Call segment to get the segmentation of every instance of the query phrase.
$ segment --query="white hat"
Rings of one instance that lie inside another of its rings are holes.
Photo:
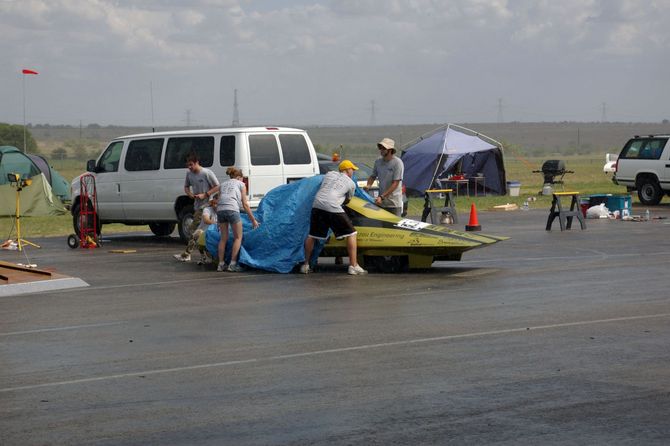
[[[391,150],[395,151],[395,141],[389,138],[383,138],[380,142],[376,143],[379,148],[380,146],[387,150]]]

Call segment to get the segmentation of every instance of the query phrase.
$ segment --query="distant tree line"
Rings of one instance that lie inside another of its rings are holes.
[[[13,125],[5,123],[0,123],[0,146],[13,146],[23,151],[24,147],[24,127],[21,125]],[[39,153],[37,144],[30,131],[26,129],[25,136],[26,152],[31,153]]]

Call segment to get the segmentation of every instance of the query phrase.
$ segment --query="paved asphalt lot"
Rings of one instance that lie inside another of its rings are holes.
[[[146,235],[113,236],[101,250],[69,250],[64,239],[42,239],[43,249],[29,251],[33,262],[85,280],[91,287],[0,298],[0,445],[83,444],[136,445],[205,444],[216,445],[311,444],[529,444],[667,445],[670,441],[670,295],[668,287],[670,219],[648,222],[588,221],[588,230],[544,231],[547,209],[503,213],[479,212],[484,232],[513,237],[508,241],[466,254],[461,263],[437,262],[430,271],[398,275],[347,276],[343,267],[330,263],[318,274],[217,273],[192,264],[179,264],[170,257],[182,247],[175,239],[161,241]],[[670,205],[652,208],[652,216],[670,217]],[[17,252],[0,252],[0,260],[21,261]],[[109,249],[136,249],[137,253],[111,254]]]

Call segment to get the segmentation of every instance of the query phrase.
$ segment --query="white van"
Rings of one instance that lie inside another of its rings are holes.
[[[156,236],[169,236],[178,224],[181,240],[189,239],[188,226],[192,220],[193,200],[183,194],[186,171],[186,156],[193,151],[197,153],[202,166],[211,169],[220,181],[226,179],[226,167],[235,166],[242,170],[247,187],[250,205],[255,208],[266,193],[277,186],[319,174],[319,167],[312,141],[304,130],[278,127],[238,128],[161,132],[125,136],[112,140],[98,159],[87,161],[87,171],[94,175],[97,195],[98,233],[102,223],[122,223],[130,225],[148,225]],[[80,180],[78,176],[72,183],[72,214],[75,233],[79,235],[80,209]]]

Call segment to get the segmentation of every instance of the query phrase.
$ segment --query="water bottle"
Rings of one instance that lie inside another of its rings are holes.
[[[645,216],[644,220],[646,221],[650,221],[650,212],[647,208],[645,211]]]

